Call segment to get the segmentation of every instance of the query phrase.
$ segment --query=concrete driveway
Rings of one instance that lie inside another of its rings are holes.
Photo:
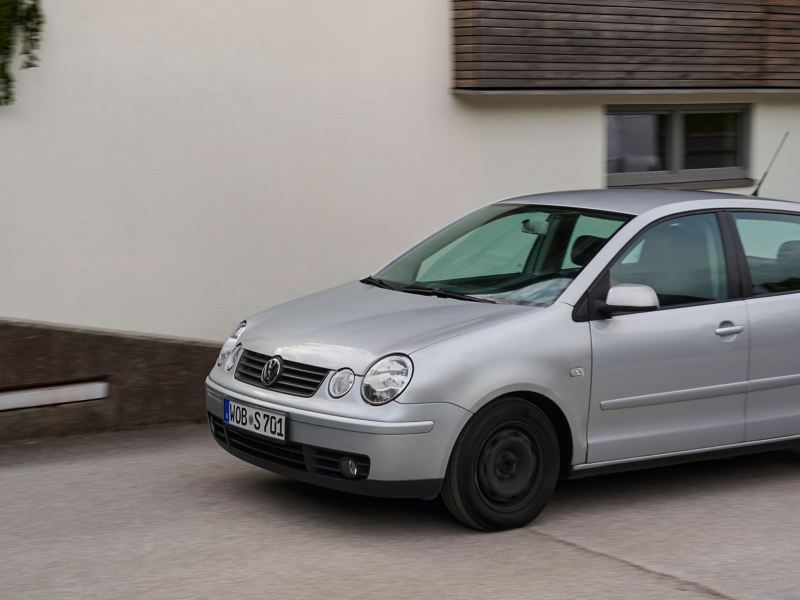
[[[234,459],[216,446],[203,425],[0,446],[0,597],[11,600],[98,599],[443,598],[630,599],[800,599],[800,453],[791,451],[563,483],[552,503],[535,524],[525,529],[495,534],[475,534],[452,521],[440,503],[368,499],[322,490],[280,478]]]

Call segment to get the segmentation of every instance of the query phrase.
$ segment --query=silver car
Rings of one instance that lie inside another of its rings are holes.
[[[233,455],[263,468],[322,486],[367,495],[432,499],[441,495],[455,518],[480,531],[521,527],[541,513],[559,479],[765,449],[800,441],[800,204],[724,194],[649,190],[600,190],[526,196],[488,205],[445,227],[369,277],[277,306],[244,320],[227,340],[207,382],[207,411],[214,439]]]

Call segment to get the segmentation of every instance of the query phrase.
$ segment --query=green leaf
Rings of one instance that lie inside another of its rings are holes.
[[[14,92],[15,80],[11,70],[14,60],[18,54],[23,58],[21,68],[30,68],[38,65],[38,57],[36,53],[40,46],[42,29],[44,24],[44,19],[39,0],[0,0],[0,105],[8,105],[14,102]]]

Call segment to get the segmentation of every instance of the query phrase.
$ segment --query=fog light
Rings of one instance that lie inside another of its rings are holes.
[[[352,387],[355,380],[355,376],[352,370],[346,368],[339,370],[331,377],[328,388],[329,394],[334,398],[340,398],[349,392]]]
[[[359,474],[359,469],[357,464],[354,459],[348,456],[345,456],[340,459],[340,470],[344,476],[350,479],[356,478]]]
[[[224,367],[226,371],[230,371],[234,366],[243,352],[243,347],[240,343],[228,356],[225,361]]]

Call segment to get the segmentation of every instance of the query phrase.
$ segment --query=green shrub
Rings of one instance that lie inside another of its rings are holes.
[[[22,68],[37,67],[38,59],[35,52],[39,48],[42,29],[44,22],[39,0],[0,0],[0,105],[7,105],[14,102],[14,78],[11,71],[13,62],[18,52],[23,57]]]

